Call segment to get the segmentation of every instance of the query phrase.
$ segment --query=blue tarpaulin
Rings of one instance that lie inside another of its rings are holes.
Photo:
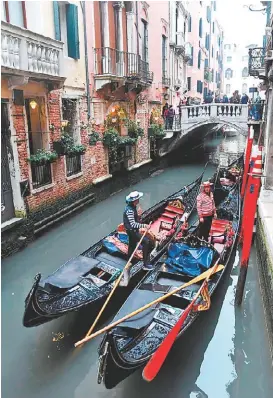
[[[212,263],[213,255],[214,254],[213,249],[206,247],[193,248],[183,243],[174,243],[170,245],[168,252],[168,257],[165,263],[171,268],[177,272],[180,272],[193,277],[200,275],[203,271],[203,269],[208,269]]]

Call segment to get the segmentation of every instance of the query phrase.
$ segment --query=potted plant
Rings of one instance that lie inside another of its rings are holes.
[[[32,155],[27,159],[30,163],[38,165],[42,165],[47,163],[51,163],[55,162],[58,158],[58,156],[56,152],[43,149],[38,149],[36,153]]]
[[[129,119],[127,120],[128,134],[130,137],[138,139],[138,137],[143,137],[144,135],[144,129],[140,127],[138,123],[132,120]]]
[[[53,148],[57,153],[59,155],[63,155],[70,154],[68,155],[78,154],[82,154],[86,151],[86,147],[85,146],[81,144],[79,145],[74,143],[74,139],[73,138],[70,134],[66,133],[62,134],[61,139],[58,141],[53,142]]]
[[[89,135],[89,145],[91,146],[95,146],[98,141],[101,141],[100,136],[96,131],[94,131],[90,134]]]
[[[154,123],[153,125],[152,123],[148,130],[148,133],[149,137],[153,138],[158,139],[164,138],[166,134],[164,131],[164,129],[163,125]]]

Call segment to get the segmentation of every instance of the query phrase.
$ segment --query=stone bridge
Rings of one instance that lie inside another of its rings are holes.
[[[225,125],[229,126],[233,128],[243,135],[247,136],[248,120],[248,104],[217,104],[213,103],[211,104],[207,104],[182,107],[181,115],[175,115],[172,128],[168,127],[165,131],[167,136],[163,139],[161,147],[159,151],[160,156],[163,156],[180,145],[185,138],[201,132],[199,131],[204,131],[208,132],[212,129],[217,127],[218,128]]]

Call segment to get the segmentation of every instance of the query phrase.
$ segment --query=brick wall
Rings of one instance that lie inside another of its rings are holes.
[[[108,163],[107,152],[100,141],[94,146],[89,145],[87,125],[87,107],[86,98],[84,97],[79,100],[79,125],[83,124],[83,128],[80,129],[81,143],[85,145],[87,149],[85,153],[82,157],[82,175],[72,179],[67,179],[65,161],[65,156],[59,157],[57,161],[52,164],[52,170],[53,182],[52,186],[46,186],[40,189],[39,192],[32,191],[30,196],[26,198],[30,213],[36,211],[45,206],[49,206],[59,199],[69,195],[74,192],[82,190],[86,187],[91,185],[94,179],[108,174]],[[27,148],[27,137],[25,125],[24,107],[14,106],[12,117],[17,137],[17,143],[21,175],[21,179],[26,179],[31,178],[30,166],[27,160],[28,155]],[[51,150],[53,147],[53,141],[57,141],[61,135],[61,94],[60,90],[56,90],[49,93],[47,97],[48,125],[54,125],[54,130],[49,130],[49,139]],[[102,132],[101,126],[96,126],[95,130]]]

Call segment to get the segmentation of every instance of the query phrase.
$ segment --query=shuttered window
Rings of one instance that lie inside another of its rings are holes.
[[[66,12],[67,34],[68,56],[75,59],[80,59],[79,40],[78,17],[78,6],[77,6],[73,4],[69,4],[67,5],[66,6]]]
[[[188,21],[188,32],[191,32],[192,30],[192,20],[191,16],[189,16]]]
[[[187,77],[187,85],[188,91],[191,91],[191,77]]]
[[[194,49],[192,45],[191,50],[191,58],[189,62],[189,65],[192,66],[193,66],[193,62],[194,64],[193,60],[194,54]]]
[[[205,68],[208,68],[208,59],[206,57],[205,62]]]
[[[209,6],[207,6],[207,20],[210,24],[211,20],[211,10]]]
[[[202,38],[202,31],[203,33],[202,24],[202,18],[200,18],[199,23],[199,37]]]
[[[199,50],[198,55],[198,69],[202,68],[201,67],[201,50]]]
[[[59,2],[57,1],[53,1],[53,7],[54,19],[55,35],[55,39],[57,40],[61,40],[61,36],[60,21],[60,15]]]
[[[206,99],[207,95],[208,89],[206,86],[204,89],[204,99]]]
[[[197,80],[197,92],[202,94],[203,90],[203,82],[199,80]]]

